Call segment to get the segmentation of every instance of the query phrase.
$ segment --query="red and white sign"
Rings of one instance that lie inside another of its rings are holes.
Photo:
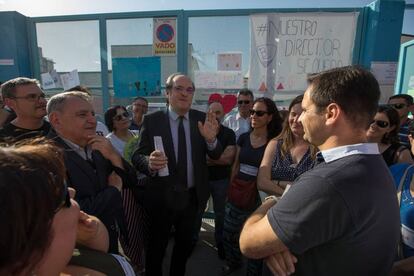
[[[153,56],[176,56],[176,18],[153,18]]]

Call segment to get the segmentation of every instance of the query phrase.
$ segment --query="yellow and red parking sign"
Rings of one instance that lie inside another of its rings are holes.
[[[176,56],[176,18],[153,18],[153,56]]]

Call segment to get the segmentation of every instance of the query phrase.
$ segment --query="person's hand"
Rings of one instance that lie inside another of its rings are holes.
[[[82,211],[80,211],[80,212],[77,231],[77,241],[81,243],[85,243],[95,238],[99,230],[99,221],[96,217],[89,215]]]
[[[117,188],[120,192],[122,189],[123,183],[121,178],[117,173],[113,172],[108,176],[108,185]]]
[[[198,122],[198,126],[200,133],[208,143],[212,143],[214,142],[219,129],[219,125],[215,115],[212,111],[209,111],[206,115],[205,121],[204,124],[202,122]]]
[[[156,150],[152,152],[149,157],[149,169],[152,171],[157,171],[167,166],[168,162],[168,160],[164,153],[158,150]]]
[[[290,250],[285,250],[285,251],[275,254],[271,255],[265,259],[266,264],[274,275],[282,276],[289,275],[295,272],[295,268],[294,264],[297,262],[297,258],[288,251]]]
[[[118,164],[120,163],[122,164],[121,157],[116,151],[112,145],[109,140],[102,136],[96,135],[90,135],[89,138],[88,144],[90,145],[92,150],[96,150],[100,151],[103,156],[107,159],[111,161],[114,166],[123,167],[121,166]]]
[[[411,148],[410,149],[412,155],[414,155],[414,139],[412,135],[410,133],[408,136]]]

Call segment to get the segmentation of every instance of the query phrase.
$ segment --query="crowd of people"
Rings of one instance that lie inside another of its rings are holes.
[[[135,98],[129,107],[115,105],[106,110],[103,123],[97,121],[89,90],[81,85],[47,98],[37,80],[20,77],[1,84],[0,141],[0,219],[8,222],[1,230],[0,275],[121,275],[186,275],[186,264],[197,244],[204,211],[209,197],[213,198],[216,256],[223,260],[222,276],[245,270],[246,275],[398,275],[414,272],[414,161],[414,124],[408,115],[414,106],[412,97],[404,94],[391,96],[387,105],[379,105],[380,89],[375,77],[369,72],[357,66],[347,66],[309,75],[307,91],[293,99],[283,117],[273,100],[263,97],[255,98],[249,89],[241,89],[237,95],[237,111],[226,115],[220,100],[209,101],[206,113],[191,108],[196,88],[189,77],[180,73],[171,74],[166,81],[167,109],[148,114],[148,100],[142,97]],[[173,239],[173,245],[169,269],[162,271],[167,245]]]

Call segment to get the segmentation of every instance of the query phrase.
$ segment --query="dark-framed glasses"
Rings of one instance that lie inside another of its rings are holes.
[[[407,104],[403,103],[397,103],[393,104],[389,104],[389,105],[398,110],[403,108],[407,107]]]
[[[64,180],[63,185],[64,183],[64,188],[63,186],[61,197],[58,205],[55,212],[56,213],[61,209],[65,207],[68,208],[72,207],[71,206],[70,196],[66,180]]]
[[[114,117],[113,119],[116,121],[120,121],[124,118],[129,118],[129,114],[128,112],[124,112],[115,116]]]
[[[23,99],[32,102],[36,102],[40,100],[40,99],[44,99],[46,98],[46,94],[42,93],[38,94],[34,93],[32,93],[25,96],[17,97],[11,97],[9,98],[16,99]]]
[[[389,126],[390,125],[389,122],[381,120],[373,120],[371,124],[375,123],[378,127],[383,128],[385,128]]]
[[[268,114],[268,113],[267,111],[255,110],[253,110],[253,109],[249,111],[251,116],[255,115],[255,114],[259,117],[261,117],[266,114]]]
[[[188,94],[193,94],[195,90],[193,87],[188,87],[186,88],[182,86],[173,86],[173,89],[176,91],[182,93],[180,92],[184,92]]]

